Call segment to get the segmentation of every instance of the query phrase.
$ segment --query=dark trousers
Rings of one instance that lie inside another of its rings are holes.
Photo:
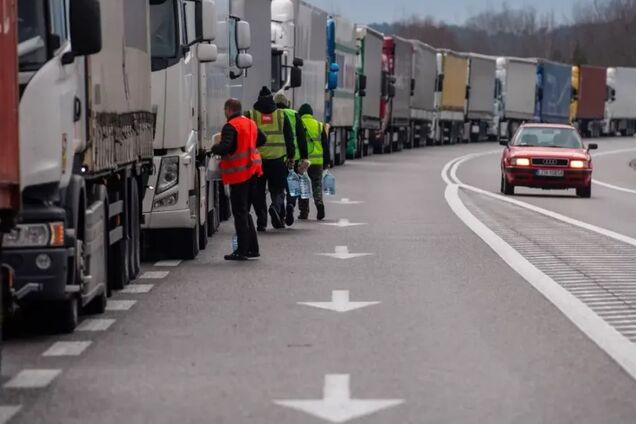
[[[323,189],[322,185],[323,169],[323,165],[311,165],[308,170],[308,175],[311,179],[314,202],[316,206],[323,205]],[[299,208],[302,213],[309,213],[309,199],[299,199]]]
[[[257,179],[254,201],[254,207],[257,217],[257,227],[266,229],[268,220],[268,212],[266,196],[266,190],[269,190],[271,201],[271,207],[276,210],[282,220],[285,216],[285,202],[286,180],[288,174],[288,170],[285,162],[283,158],[274,160],[263,160],[263,176]]]
[[[257,234],[250,211],[253,196],[257,181],[257,177],[255,176],[243,183],[230,185],[230,196],[232,212],[234,217],[235,228],[238,240],[238,249],[236,253],[245,256],[249,253],[254,254],[259,252],[259,247]]]

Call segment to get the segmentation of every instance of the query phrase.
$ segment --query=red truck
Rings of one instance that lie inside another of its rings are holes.
[[[0,331],[4,317],[6,297],[12,277],[9,267],[5,267],[2,261],[2,246],[3,234],[13,227],[20,206],[18,124],[18,101],[19,97],[17,57],[16,0],[0,0],[0,24],[5,27],[0,32],[0,64],[0,106],[0,263],[1,267],[0,280],[0,305],[2,305],[2,316],[0,316]]]
[[[572,100],[570,114],[570,119],[584,137],[600,137],[602,126],[605,114],[605,105],[607,94],[607,72],[606,68],[581,65],[572,67]]]

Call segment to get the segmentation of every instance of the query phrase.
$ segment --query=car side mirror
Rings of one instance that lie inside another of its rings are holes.
[[[591,143],[589,144],[587,149],[590,150],[597,150],[598,148],[598,144],[594,143]]]
[[[500,139],[499,144],[502,146],[506,146],[506,148],[509,144],[509,141],[504,139]]]
[[[73,0],[70,4],[70,12],[69,16],[71,29],[70,32],[72,49],[75,56],[86,56],[98,53],[102,50],[102,32],[100,4],[98,0]]]

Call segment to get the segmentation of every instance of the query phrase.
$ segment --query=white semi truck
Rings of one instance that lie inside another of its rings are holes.
[[[82,307],[94,313],[104,312],[109,292],[124,285],[138,274],[140,267],[140,224],[143,190],[152,165],[152,140],[155,118],[150,101],[151,67],[148,22],[149,0],[74,0],[50,2],[19,0],[18,42],[20,94],[20,181],[24,203],[17,228],[3,237],[4,260],[15,272],[11,303],[24,307],[39,305],[39,311],[52,311],[51,319],[61,331],[71,332],[78,323],[78,314]]]
[[[413,50],[412,61],[413,90],[410,101],[411,125],[410,131],[411,143],[414,147],[420,147],[428,144],[432,144],[432,128],[435,116],[435,83],[437,75],[437,50],[431,46],[418,40],[411,40]]]
[[[157,116],[157,122],[154,140],[154,171],[149,181],[143,206],[144,218],[143,223],[144,237],[149,248],[167,250],[170,256],[193,260],[207,245],[209,236],[218,228],[220,220],[229,216],[225,193],[216,168],[217,164],[210,153],[214,134],[219,132],[225,121],[223,106],[225,100],[232,94],[240,97],[239,87],[246,68],[251,66],[252,58],[246,51],[250,46],[250,24],[232,15],[232,6],[237,0],[155,0],[151,8],[152,66],[152,104]]]
[[[636,96],[633,94],[636,90],[636,68],[617,67],[615,68],[608,68],[607,73],[608,98],[606,104],[606,109],[604,127],[604,133],[608,135],[614,135],[633,136],[636,132]]]
[[[466,121],[464,131],[464,138],[468,141],[475,142],[488,140],[493,131],[491,129],[494,117],[495,101],[496,59],[495,57],[481,55],[470,52],[467,56],[469,60],[469,77],[466,100]]]
[[[497,138],[510,140],[521,124],[527,121],[535,121],[535,110],[537,95],[537,61],[533,59],[527,59],[508,57],[499,57],[497,61],[496,80],[496,103],[493,125],[496,129]]]

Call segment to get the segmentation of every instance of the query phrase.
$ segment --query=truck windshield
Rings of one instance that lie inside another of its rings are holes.
[[[151,49],[153,58],[175,58],[178,53],[178,43],[177,20],[176,15],[177,11],[174,0],[167,0],[158,4],[152,4],[150,8],[151,34]]]
[[[46,23],[46,15],[45,2],[41,1],[25,0],[19,0],[18,9],[18,33],[19,41],[18,50],[20,71],[34,71],[41,67],[47,60],[46,37],[47,30]]]

